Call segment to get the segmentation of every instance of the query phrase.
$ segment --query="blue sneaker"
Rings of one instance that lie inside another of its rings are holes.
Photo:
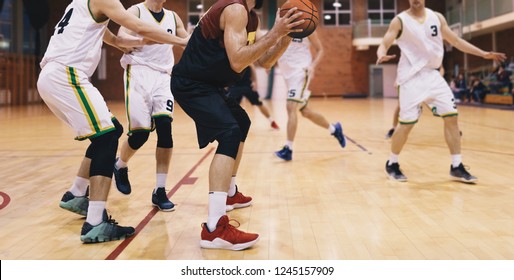
[[[292,151],[288,146],[284,146],[280,151],[276,151],[274,154],[281,159],[285,160],[286,161],[291,161],[292,159]]]
[[[332,134],[338,141],[342,148],[344,148],[346,145],[346,140],[344,136],[342,127],[340,122],[338,122],[334,124],[335,130],[333,134]]]
[[[118,190],[119,191],[124,194],[127,195],[131,193],[131,186],[128,177],[128,167],[117,169],[115,163],[113,170],[114,177],[116,186]]]
[[[157,207],[162,211],[171,211],[175,210],[174,206],[175,206],[168,198],[164,187],[158,187],[157,190],[152,193],[152,204]]]

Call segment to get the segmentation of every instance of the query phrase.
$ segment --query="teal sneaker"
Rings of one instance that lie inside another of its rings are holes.
[[[93,226],[87,222],[84,222],[81,232],[81,236],[80,238],[83,243],[96,243],[105,242],[124,239],[131,236],[135,234],[135,229],[132,227],[127,227],[119,226],[117,222],[110,216],[107,215],[107,211],[104,209],[103,217],[103,221],[99,225]]]
[[[87,213],[89,202],[89,198],[86,196],[75,196],[69,191],[67,191],[63,196],[60,202],[59,206],[62,208],[86,217]]]

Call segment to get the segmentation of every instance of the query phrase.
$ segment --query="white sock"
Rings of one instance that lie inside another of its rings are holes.
[[[330,124],[329,127],[329,131],[332,136],[334,134],[336,129],[334,125],[332,124]]]
[[[69,191],[75,196],[81,197],[86,195],[88,184],[89,186],[89,179],[84,178],[77,176],[74,181],[74,182]]]
[[[118,158],[118,159],[115,164],[116,168],[116,169],[125,168],[128,166],[126,161],[125,163],[123,160],[120,159],[122,158]]]
[[[398,160],[399,156],[400,155],[391,153],[389,159],[388,165],[392,165],[394,163],[398,163]]]
[[[209,192],[209,209],[207,222],[207,226],[210,232],[214,231],[219,220],[222,216],[226,215],[226,211],[227,193],[225,192]]]
[[[89,205],[87,215],[86,222],[87,222],[93,226],[95,226],[99,225],[102,222],[103,214],[104,209],[105,211],[106,201],[89,201]]]
[[[169,174],[165,173],[157,173],[156,176],[156,190],[158,186],[159,187],[164,187],[166,186],[167,176]]]
[[[452,161],[452,167],[456,168],[457,167],[462,163],[462,158],[461,154],[453,154],[455,155],[451,155]]]
[[[270,117],[268,118],[270,122],[273,122],[274,121],[272,117]]]
[[[232,176],[230,186],[228,193],[228,196],[231,197],[235,195],[236,193],[236,176]]]
[[[287,140],[285,146],[289,147],[290,150],[294,149],[293,148],[293,141]]]

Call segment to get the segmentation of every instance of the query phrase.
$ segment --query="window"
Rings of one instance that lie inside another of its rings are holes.
[[[12,46],[12,27],[13,29],[12,22],[13,21],[12,14],[12,9],[13,9],[11,0],[4,0],[3,7],[0,13],[0,51],[10,51]]]
[[[204,8],[203,1],[201,0],[189,0],[188,3],[188,20],[187,27],[185,28],[189,29],[194,28],[199,21],[204,12]]]
[[[323,0],[323,12],[322,14],[324,26],[349,26],[351,23],[351,0]]]
[[[368,17],[371,21],[371,24],[376,25],[388,25],[396,15],[396,5],[395,0],[368,0]]]

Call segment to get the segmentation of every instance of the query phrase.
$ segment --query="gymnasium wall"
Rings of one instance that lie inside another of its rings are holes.
[[[369,88],[369,65],[376,62],[376,46],[370,48],[366,51],[357,51],[352,45],[352,26],[338,27],[325,27],[321,26],[318,31],[325,50],[325,55],[311,84],[311,89],[314,96],[339,96],[347,94],[361,93],[368,94]],[[98,80],[97,75],[93,75],[93,82],[100,90],[107,100],[123,100],[123,71],[119,64],[120,52],[110,46],[106,46],[107,54],[107,80]],[[50,0],[51,10],[49,29],[49,34],[53,34],[53,27],[60,18],[69,0]],[[352,21],[367,19],[367,1],[352,1]],[[169,9],[175,10],[184,22],[187,18],[187,0],[175,1],[168,0],[165,5]],[[514,30],[497,33],[499,49],[513,53],[514,46],[508,42],[514,33]],[[463,66],[463,54],[455,50],[445,56],[445,68],[452,67],[456,62]],[[482,48],[491,49],[491,35],[477,37],[470,40]],[[427,0],[425,5],[444,14],[445,1]],[[469,57],[470,68],[476,65],[484,65],[484,60]],[[397,10],[401,11],[408,8],[408,1],[399,1],[397,3]],[[140,2],[137,0],[122,1],[125,7]],[[117,32],[118,26],[111,22],[109,26],[113,32]],[[393,46],[389,53],[399,55],[399,50]],[[177,62],[182,51],[176,47],[176,60]],[[312,0],[320,9],[322,0]],[[267,22],[267,18],[264,14],[264,27]],[[267,11],[266,5],[262,11]]]

